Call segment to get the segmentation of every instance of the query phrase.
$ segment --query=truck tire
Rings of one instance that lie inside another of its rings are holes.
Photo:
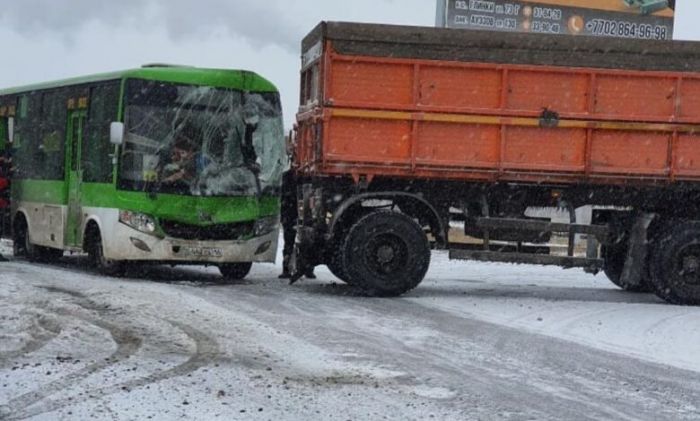
[[[329,257],[327,262],[327,266],[330,271],[335,277],[348,284],[353,285],[344,267],[343,258],[342,248],[337,244],[339,243],[335,243],[331,246],[332,249],[329,254]]]
[[[246,277],[249,273],[252,267],[252,262],[245,262],[241,263],[227,263],[219,265],[219,270],[222,276],[226,282],[237,281],[241,280]]]
[[[631,285],[623,283],[621,279],[627,254],[627,247],[623,245],[603,245],[601,248],[601,255],[604,261],[604,267],[603,271],[610,281],[624,291],[644,293],[652,292],[654,290],[651,284],[650,277],[648,273],[648,258],[646,263],[647,269],[639,285]]]
[[[394,212],[381,211],[371,213],[363,217],[352,226],[342,246],[343,265],[347,272],[350,283],[363,289],[368,295],[387,297],[400,295],[414,288],[423,280],[430,263],[430,246],[426,235],[420,225],[406,215]]]
[[[667,229],[661,234],[652,254],[651,265],[651,279],[656,294],[661,298],[672,304],[683,305],[700,305],[700,222],[694,221],[667,225]]]

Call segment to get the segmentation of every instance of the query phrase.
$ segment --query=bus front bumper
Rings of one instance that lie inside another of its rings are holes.
[[[189,264],[211,264],[241,262],[267,262],[274,263],[278,244],[279,230],[275,230],[265,235],[247,240],[233,241],[205,241],[187,240],[167,237],[160,238],[137,231],[123,224],[117,223],[114,234],[103,241],[107,242],[111,240],[112,244],[105,244],[105,257],[112,260],[128,261],[126,260]]]

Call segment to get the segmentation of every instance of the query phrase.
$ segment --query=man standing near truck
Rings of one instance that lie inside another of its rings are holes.
[[[291,278],[291,273],[289,265],[296,237],[296,226],[298,217],[297,200],[297,184],[296,173],[292,167],[283,176],[282,185],[281,208],[281,222],[283,230],[283,237],[284,241],[283,252],[283,270],[279,277],[281,279],[287,279]],[[311,279],[317,278],[314,273],[313,266],[305,272],[305,277]]]
[[[291,143],[293,139],[291,135],[286,138],[287,154],[290,166],[287,171],[283,174],[281,189],[281,222],[283,233],[283,270],[278,279],[291,279],[293,274],[291,272],[290,263],[296,239],[296,226],[298,222],[298,213],[297,190],[298,183],[297,176],[294,166],[294,145]],[[311,280],[316,278],[312,267],[303,274]]]

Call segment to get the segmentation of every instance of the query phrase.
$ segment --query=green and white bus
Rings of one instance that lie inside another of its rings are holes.
[[[15,253],[31,260],[50,261],[63,255],[64,251],[87,252],[91,262],[104,274],[118,274],[128,262],[217,265],[225,279],[240,279],[247,275],[253,262],[274,262],[278,242],[281,176],[288,165],[279,95],[275,86],[254,72],[153,65],[136,69],[0,91],[0,120],[6,140],[12,145],[14,171],[12,189],[12,235]]]

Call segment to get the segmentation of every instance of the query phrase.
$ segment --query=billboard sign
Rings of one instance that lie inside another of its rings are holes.
[[[635,39],[672,40],[673,33],[675,0],[535,0],[531,1],[517,0],[438,0],[437,26],[448,28],[554,34],[583,35]]]

